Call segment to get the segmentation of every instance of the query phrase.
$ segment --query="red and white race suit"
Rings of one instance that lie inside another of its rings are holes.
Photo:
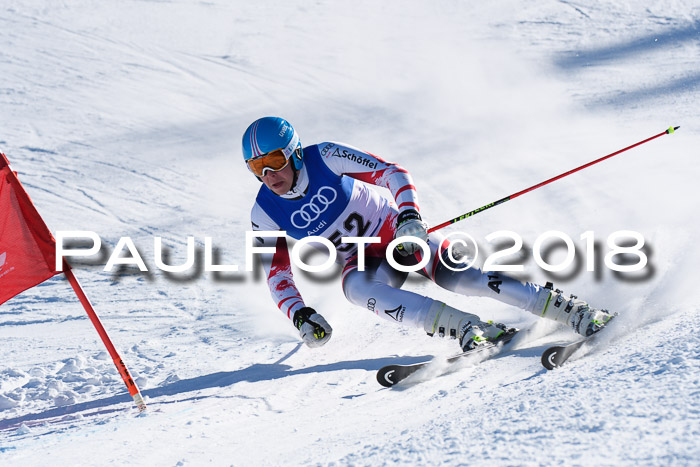
[[[261,187],[251,213],[252,226],[255,231],[284,231],[290,236],[298,239],[310,236],[324,237],[334,244],[338,255],[336,260],[343,265],[343,290],[349,301],[372,311],[383,318],[410,326],[423,327],[425,317],[434,299],[400,289],[407,275],[392,268],[385,258],[387,244],[395,237],[397,216],[400,212],[411,209],[420,211],[416,189],[409,173],[400,166],[348,145],[327,142],[303,148],[304,162],[292,191],[282,196],[275,195],[265,185]],[[444,288],[465,295],[488,296],[531,311],[540,287],[533,284],[525,284],[499,273],[483,273],[476,267],[458,273],[446,267],[437,257],[445,253],[448,243],[440,234],[434,232],[429,235],[430,259],[420,272]],[[272,297],[281,311],[291,319],[296,311],[306,305],[294,282],[286,238],[259,236],[256,245],[276,248],[275,254],[262,254],[262,261]],[[358,271],[357,244],[342,244],[341,237],[380,237],[380,243],[367,245],[365,271]],[[405,264],[417,264],[421,258],[421,252],[403,260]]]

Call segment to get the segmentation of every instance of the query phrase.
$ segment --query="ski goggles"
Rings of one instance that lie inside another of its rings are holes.
[[[247,160],[247,165],[249,170],[258,177],[262,177],[265,173],[268,170],[276,172],[285,168],[288,164],[289,160],[285,155],[282,149],[278,149],[253,159]]]

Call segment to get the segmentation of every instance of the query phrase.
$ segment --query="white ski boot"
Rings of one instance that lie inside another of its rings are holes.
[[[459,339],[459,344],[463,351],[469,350],[490,340],[494,340],[507,331],[507,327],[501,323],[484,322],[476,315],[463,312],[438,301],[434,301],[429,310],[424,323],[424,328],[427,333],[432,336],[436,333],[441,337],[449,336],[451,338]]]
[[[544,318],[563,323],[570,327],[579,334],[585,336],[589,336],[601,330],[616,314],[612,314],[605,310],[592,308],[587,302],[579,299],[575,295],[571,295],[568,299],[564,297],[563,293],[560,289],[553,290],[550,282],[546,286],[540,289],[533,312]]]

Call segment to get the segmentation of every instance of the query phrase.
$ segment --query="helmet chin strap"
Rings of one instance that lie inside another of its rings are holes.
[[[298,180],[299,170],[295,168],[293,164],[292,163],[293,172],[294,170],[294,175],[292,183],[289,191],[293,191],[295,188]]]
[[[300,162],[302,158],[301,153],[302,150],[300,144],[295,150],[291,156],[289,161],[292,165],[294,172],[294,177],[293,182],[289,191],[293,191],[295,188],[297,183],[300,170],[304,167],[297,169],[296,166],[297,158]]]
[[[290,199],[297,199],[304,196],[308,192],[309,184],[308,173],[303,166],[299,169],[294,168],[294,175],[290,189],[286,195],[282,195],[283,198]]]

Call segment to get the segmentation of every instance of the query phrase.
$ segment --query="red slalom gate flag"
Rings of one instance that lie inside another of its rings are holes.
[[[146,405],[137,386],[106,332],[89,300],[82,289],[70,266],[64,259],[62,263],[63,271],[56,271],[55,240],[15,174],[9,167],[9,162],[3,153],[0,153],[0,304],[57,274],[64,273],[91,321],[100,336],[140,412],[146,409]]]
[[[12,171],[4,154],[0,153],[0,304],[59,273],[55,269],[55,240],[39,215],[25,191]]]

